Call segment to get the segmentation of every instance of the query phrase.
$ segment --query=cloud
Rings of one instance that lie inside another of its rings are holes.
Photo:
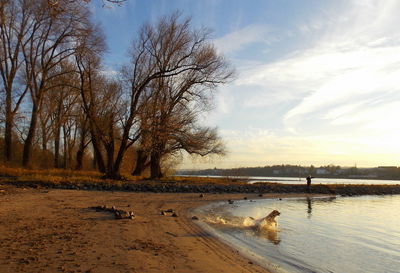
[[[348,11],[335,18],[336,14],[331,14],[327,24],[320,23],[315,20],[306,25],[299,27],[301,32],[317,32],[319,39],[313,43],[307,48],[293,52],[277,61],[241,68],[240,78],[235,82],[236,86],[255,90],[245,97],[243,103],[245,107],[261,107],[278,105],[284,102],[291,102],[292,108],[287,111],[283,118],[288,130],[295,132],[311,121],[322,128],[328,124],[333,125],[356,124],[369,121],[377,124],[382,119],[394,121],[400,114],[400,109],[392,112],[392,116],[385,115],[384,110],[389,100],[399,99],[400,87],[398,80],[400,76],[400,36],[393,26],[400,25],[400,19],[396,11],[400,9],[400,1],[354,1],[344,8]],[[340,118],[334,115],[340,112]],[[375,105],[370,105],[373,100]],[[380,99],[386,97],[391,99]]]
[[[269,43],[276,39],[271,36],[268,38],[267,34],[270,34],[271,32],[270,28],[265,25],[257,24],[252,24],[240,29],[239,29],[224,36],[220,38],[214,40],[214,44],[218,50],[226,54],[234,53],[241,50],[247,46],[253,44],[257,42]]]
[[[103,69],[100,72],[102,75],[108,78],[115,78],[119,76],[120,72],[117,70],[116,70],[109,66],[105,65],[104,65]]]

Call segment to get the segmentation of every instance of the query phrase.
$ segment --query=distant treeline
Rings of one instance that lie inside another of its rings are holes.
[[[305,177],[309,175],[327,178],[333,177],[340,178],[353,178],[376,179],[400,179],[400,168],[393,166],[385,166],[373,168],[344,167],[333,165],[329,165],[317,167],[312,165],[311,166],[285,165],[277,165],[258,167],[247,167],[227,169],[216,169],[218,168],[199,170],[183,170],[176,173],[178,174],[185,175],[230,176],[234,177],[239,176],[243,177],[250,176],[255,176],[264,177],[268,176],[277,177]]]

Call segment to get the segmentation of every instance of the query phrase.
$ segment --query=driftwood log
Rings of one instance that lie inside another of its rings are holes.
[[[97,211],[104,211],[113,213],[115,217],[115,219],[134,219],[135,217],[134,213],[131,211],[127,211],[120,209],[116,209],[116,206],[108,207],[105,205],[102,206],[98,206],[92,207],[91,208],[96,210]]]

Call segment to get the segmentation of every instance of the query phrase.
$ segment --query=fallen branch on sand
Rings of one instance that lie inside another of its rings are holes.
[[[105,205],[101,206],[90,207],[91,209],[95,209],[97,211],[105,211],[114,213],[115,217],[115,219],[134,219],[135,216],[133,212],[131,211],[127,211],[119,209],[116,209],[115,206],[109,207],[108,207]]]

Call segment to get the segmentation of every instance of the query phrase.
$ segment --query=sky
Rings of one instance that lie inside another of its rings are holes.
[[[219,53],[224,55],[236,69],[237,74],[235,80],[217,88],[215,98],[215,107],[202,121],[208,126],[217,127],[229,153],[225,157],[197,158],[185,158],[179,167],[183,169],[224,168],[286,164],[307,166],[312,164],[316,166],[332,164],[345,166],[372,167],[386,165],[400,165],[400,31],[399,0],[304,0],[196,0],[128,0],[120,7],[116,6],[102,7],[99,0],[92,3],[93,19],[102,25],[107,39],[108,49],[105,59],[105,70],[114,73],[127,59],[127,50],[142,23],[155,22],[159,17],[180,10],[184,16],[191,16],[193,28],[208,27],[213,31],[212,40]]]

